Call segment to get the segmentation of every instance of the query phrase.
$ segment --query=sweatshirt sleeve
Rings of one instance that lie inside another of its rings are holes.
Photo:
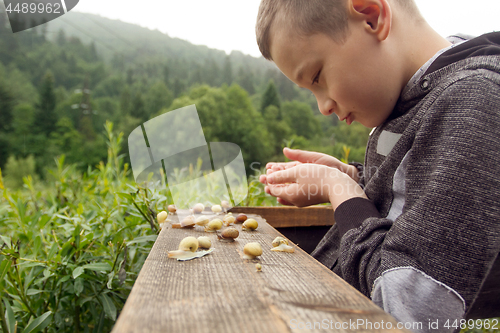
[[[401,321],[424,321],[424,327],[432,317],[441,320],[441,325],[448,319],[460,319],[474,300],[500,249],[500,85],[481,75],[477,75],[458,80],[444,89],[435,100],[428,101],[409,153],[404,177],[405,199],[402,213],[393,220],[379,216],[368,200],[360,201],[348,200],[340,206],[335,214],[336,226],[329,232],[340,240],[338,246],[323,240],[313,254],[321,261],[323,257],[336,258],[335,262],[330,262],[330,267],[344,279]],[[337,254],[328,254],[328,247]]]

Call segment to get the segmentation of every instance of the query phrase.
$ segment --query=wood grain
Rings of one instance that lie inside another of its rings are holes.
[[[324,226],[330,226],[334,224],[334,213],[331,206],[315,206],[302,208],[294,207],[280,206],[278,207],[234,207],[230,210],[233,214],[244,213],[260,215],[270,223],[274,228],[295,227]]]
[[[139,275],[112,332],[251,332],[293,332],[300,331],[315,332],[324,331],[339,332],[368,331],[401,332],[397,329],[387,330],[366,329],[362,327],[342,329],[341,324],[363,320],[379,324],[389,322],[396,328],[396,321],[390,316],[316,260],[296,246],[295,253],[270,252],[272,240],[280,234],[260,216],[248,214],[259,221],[259,228],[253,232],[241,231],[241,225],[237,223],[236,228],[240,230],[240,235],[234,243],[219,242],[215,234],[205,233],[201,227],[190,230],[172,228],[168,225],[163,228]],[[187,236],[199,236],[204,235],[211,237],[214,252],[204,257],[184,262],[167,258],[168,251],[176,250],[181,239]],[[249,242],[260,242],[264,251],[258,260],[241,260],[244,245]],[[316,328],[299,330],[301,324],[316,323]],[[262,272],[257,272],[254,265],[258,262],[262,264]]]

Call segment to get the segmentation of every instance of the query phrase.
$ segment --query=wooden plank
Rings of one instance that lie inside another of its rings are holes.
[[[163,228],[139,275],[112,332],[163,332],[293,332],[298,331],[317,332],[325,330],[325,324],[331,332],[361,331],[383,332],[398,332],[395,320],[336,275],[299,248],[295,248],[295,253],[282,253],[270,251],[272,240],[280,234],[262,218],[256,215],[248,214],[259,222],[259,228],[253,232],[243,231],[238,223],[235,227],[240,230],[239,238],[231,244],[218,241],[215,234],[205,233],[201,227],[190,230],[174,229],[169,225]],[[204,257],[184,262],[167,258],[168,251],[177,249],[180,240],[185,236],[210,236],[215,251]],[[260,259],[244,260],[240,256],[247,242],[260,242],[264,251]],[[366,329],[360,326],[353,330],[352,323],[360,320],[387,327],[389,321],[393,329]],[[262,264],[262,272],[257,272],[254,265],[258,262]],[[306,328],[307,323],[318,326]]]
[[[280,206],[278,207],[234,207],[230,210],[233,214],[242,213],[246,213],[259,215],[266,219],[274,228],[293,227],[326,226],[335,224],[332,206],[315,206],[302,208],[294,207]]]

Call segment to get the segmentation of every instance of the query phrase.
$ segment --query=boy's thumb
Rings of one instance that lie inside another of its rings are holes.
[[[283,151],[284,155],[289,159],[303,163],[311,163],[315,162],[317,155],[317,153],[302,150],[296,149],[292,149],[285,147]]]

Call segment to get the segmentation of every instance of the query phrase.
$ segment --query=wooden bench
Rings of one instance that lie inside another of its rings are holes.
[[[270,252],[272,239],[281,234],[275,229],[294,228],[298,226],[323,227],[333,224],[333,215],[330,207],[294,208],[243,208],[233,208],[233,213],[243,212],[259,221],[259,228],[253,232],[241,231],[241,224],[235,224],[241,235],[233,243],[219,242],[215,234],[206,233],[198,225],[194,230],[174,229],[169,225],[163,228],[140,273],[113,330],[115,332],[251,332],[268,333],[303,331],[311,332],[332,331],[409,332],[397,328],[397,321],[296,245],[294,253]],[[168,251],[177,249],[180,240],[187,236],[201,236],[210,236],[214,250],[211,254],[189,261],[178,261],[167,257]],[[244,261],[241,257],[244,245],[249,242],[260,242],[264,253],[257,259]],[[262,264],[262,272],[256,272],[256,263]]]

